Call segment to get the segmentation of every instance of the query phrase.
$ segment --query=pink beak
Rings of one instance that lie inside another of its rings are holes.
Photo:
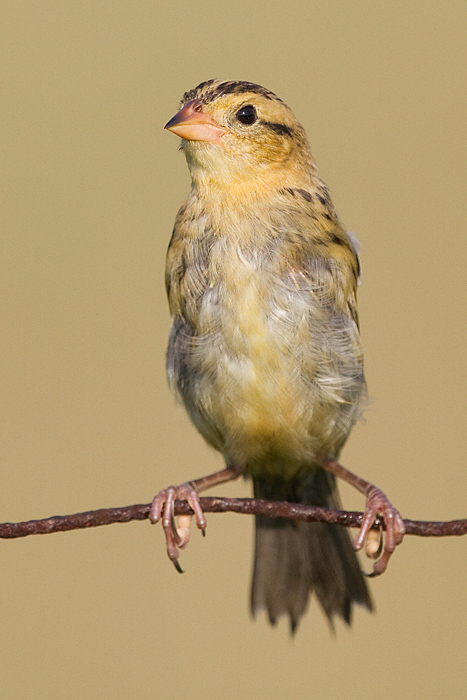
[[[211,142],[212,143],[219,143],[221,138],[227,131],[219,126],[212,116],[203,112],[201,100],[196,99],[189,102],[166,124],[164,128],[187,140]]]

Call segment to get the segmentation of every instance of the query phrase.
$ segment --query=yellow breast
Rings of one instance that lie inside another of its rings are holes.
[[[277,330],[272,309],[274,284],[265,270],[257,271],[253,261],[248,260],[239,249],[232,249],[231,254],[223,256],[224,281],[222,296],[217,305],[220,345],[212,348],[209,359],[205,358],[204,366],[207,370],[210,362],[216,365],[215,377],[217,386],[211,392],[211,409],[216,415],[221,425],[227,425],[230,436],[236,436],[244,454],[253,454],[268,444],[270,450],[286,453],[296,452],[299,443],[309,443],[309,419],[311,406],[307,412],[303,410],[304,397],[296,393],[300,384],[291,347],[300,340]],[[288,312],[276,308],[275,315]]]

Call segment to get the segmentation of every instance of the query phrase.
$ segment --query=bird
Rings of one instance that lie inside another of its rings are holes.
[[[186,499],[203,534],[207,523],[198,496],[205,488],[242,476],[252,480],[255,498],[341,509],[336,477],[342,477],[366,495],[366,508],[359,534],[353,544],[345,528],[332,524],[256,516],[255,552],[250,599],[252,615],[264,610],[272,624],[286,615],[294,632],[307,607],[311,594],[315,594],[332,628],[336,617],[350,624],[355,603],[372,611],[372,599],[355,551],[364,548],[375,561],[373,575],[381,574],[404,534],[404,523],[398,511],[379,488],[348,470],[337,460],[367,401],[357,305],[360,265],[357,240],[343,228],[325,183],[320,179],[304,128],[284,101],[268,89],[246,80],[207,80],[183,95],[179,110],[164,128],[180,137],[192,180],[190,193],[177,214],[167,255],[166,286],[172,322],[167,353],[167,372],[169,384],[206,442],[223,455],[226,467],[214,474],[161,490],[153,499],[149,518],[154,523],[162,520],[169,558],[180,572],[179,551],[188,545],[191,516],[180,516],[176,525],[173,513],[175,499]],[[380,513],[386,525],[385,543],[375,543],[371,528]]]

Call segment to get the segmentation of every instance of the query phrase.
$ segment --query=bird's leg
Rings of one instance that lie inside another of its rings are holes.
[[[206,520],[199,501],[199,493],[216,485],[235,479],[241,474],[241,470],[235,465],[231,465],[218,472],[183,484],[177,487],[170,486],[158,493],[153,499],[149,513],[149,518],[152,523],[156,523],[162,519],[162,525],[165,535],[168,555],[177,570],[182,574],[182,570],[178,561],[179,549],[185,548],[189,541],[192,515],[182,515],[178,517],[178,524],[176,525],[174,515],[174,500],[186,500],[193,511],[197,526],[202,532],[204,537],[206,526]]]
[[[322,462],[323,467],[338,477],[342,478],[366,496],[366,507],[359,532],[353,544],[355,550],[360,551],[367,542],[366,553],[372,558],[378,558],[373,567],[372,577],[382,574],[386,570],[389,560],[395,549],[402,542],[405,532],[405,528],[403,520],[399,512],[391,503],[385,494],[378,488],[369,482],[351,472],[335,460],[329,459]],[[386,529],[385,542],[381,552],[381,546],[375,546],[375,542],[371,535],[371,528],[378,514],[382,515]]]

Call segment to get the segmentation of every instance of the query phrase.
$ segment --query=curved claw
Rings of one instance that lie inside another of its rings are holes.
[[[193,511],[197,527],[205,534],[207,524],[205,516],[200,504],[199,498],[199,494],[194,485],[193,482],[188,482],[178,487],[176,497],[179,500],[186,500]],[[179,523],[182,518],[190,518],[190,522],[192,517],[191,515],[188,516],[180,516]]]
[[[375,559],[379,559],[383,551],[383,546],[384,540],[382,526],[378,530],[372,529],[369,531],[365,546],[365,553],[368,558]]]
[[[161,520],[166,540],[167,554],[179,573],[184,573],[178,561],[180,549],[184,549],[189,544],[192,515],[179,516],[177,525],[175,521],[174,510],[175,500],[186,500],[194,512],[196,524],[204,536],[207,523],[199,501],[199,495],[194,485],[190,482],[177,487],[171,486],[159,492],[154,498],[150,507],[149,518],[152,523],[156,523]]]
[[[391,556],[395,550],[396,546],[402,542],[405,532],[405,526],[402,518],[399,512],[390,502],[383,492],[372,485],[368,492],[367,497],[366,510],[363,517],[361,527],[359,533],[353,543],[354,549],[358,551],[362,549],[367,541],[367,552],[372,558],[381,554],[373,567],[373,572],[369,575],[373,577],[383,574],[386,569]],[[374,550],[371,533],[371,529],[379,513],[383,517],[386,529],[382,554],[380,548]]]
[[[168,555],[178,572],[183,572],[178,562],[179,550],[185,548],[188,544],[190,536],[190,529],[192,514],[179,516],[177,525],[175,524],[174,511],[175,500],[186,500],[193,511],[196,524],[204,536],[207,523],[199,499],[199,492],[216,485],[238,478],[242,472],[236,465],[232,464],[220,471],[212,474],[183,484],[177,487],[171,486],[159,492],[153,499],[149,513],[149,519],[153,524],[162,519],[162,524],[165,536]]]

